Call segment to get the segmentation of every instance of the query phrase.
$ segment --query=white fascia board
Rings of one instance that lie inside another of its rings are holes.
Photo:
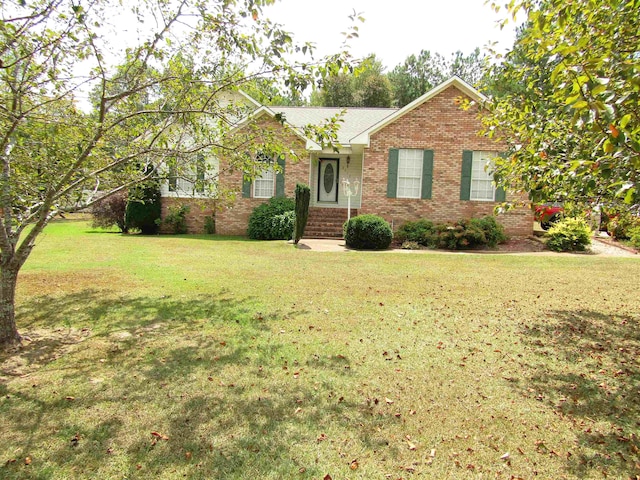
[[[249,103],[253,105],[257,108],[263,107],[261,106],[263,105],[242,90],[241,89],[237,91],[245,98],[245,99],[249,101]]]
[[[454,76],[430,90],[423,95],[407,105],[351,139],[351,144],[361,144],[368,147],[370,143],[370,136],[424,103],[442,92],[451,86],[454,86],[473,100],[480,103],[487,101],[488,98],[457,76]]]

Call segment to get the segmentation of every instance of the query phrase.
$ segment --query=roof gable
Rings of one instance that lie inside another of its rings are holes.
[[[403,116],[423,104],[452,86],[456,88],[476,102],[483,102],[488,99],[477,90],[458,77],[455,76],[430,90],[423,95],[399,110],[363,131],[356,136],[350,139],[350,143],[369,145],[370,136]]]

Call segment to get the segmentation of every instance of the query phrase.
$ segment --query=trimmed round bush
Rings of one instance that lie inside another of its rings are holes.
[[[494,247],[497,245],[506,241],[507,237],[504,231],[504,227],[496,221],[495,217],[491,216],[486,216],[481,218],[473,218],[469,221],[469,225],[482,231],[485,237],[484,242],[480,245],[486,245],[490,247]]]
[[[585,220],[581,218],[564,218],[558,222],[551,228],[547,232],[547,246],[554,251],[584,251],[591,243],[591,230]]]
[[[363,250],[380,250],[387,249],[390,245],[393,238],[393,233],[390,225],[382,218],[378,216],[370,214],[364,214],[352,218],[344,224],[344,235],[347,247]]]
[[[289,221],[292,217],[287,218],[281,217],[289,212],[294,212],[295,208],[295,203],[293,199],[283,197],[279,198],[273,197],[267,202],[256,207],[249,218],[247,234],[251,239],[262,240],[287,240],[293,237],[293,221]]]

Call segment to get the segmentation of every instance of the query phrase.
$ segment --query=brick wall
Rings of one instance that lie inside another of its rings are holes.
[[[234,194],[232,199],[219,208],[216,214],[216,233],[224,235],[246,235],[248,219],[255,207],[268,201],[268,199],[248,198],[242,198],[243,173],[239,170],[228,170],[229,165],[221,158],[220,169],[225,172],[221,176],[221,186]],[[309,155],[305,148],[305,142],[292,132],[284,130],[278,122],[268,116],[262,116],[257,122],[257,129],[252,129],[252,133],[261,132],[265,135],[275,135],[278,139],[295,151],[299,158],[296,162],[291,155],[285,155],[285,195],[294,199],[296,183],[309,183]],[[189,217],[189,222],[190,233],[199,233],[203,231],[204,216],[212,214],[210,209],[196,209],[192,208]],[[260,144],[260,138],[252,138],[253,143]],[[200,228],[200,230],[191,231],[191,224],[196,229]]]
[[[359,213],[374,213],[393,223],[396,230],[403,222],[424,218],[437,222],[444,222],[493,214],[495,202],[460,201],[460,186],[463,150],[497,151],[495,142],[477,135],[481,126],[475,108],[465,111],[460,109],[456,100],[462,96],[462,92],[452,86],[371,136],[370,147],[365,152],[362,191],[362,207]],[[387,198],[388,155],[391,148],[406,148],[429,149],[434,150],[432,198],[428,200]],[[531,211],[522,209],[498,216],[509,235],[531,235],[533,219]],[[507,200],[514,198],[508,195]]]

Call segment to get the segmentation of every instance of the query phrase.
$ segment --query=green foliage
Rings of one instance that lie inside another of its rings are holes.
[[[607,232],[613,237],[617,239],[628,239],[630,236],[630,230],[636,227],[640,227],[640,217],[631,213],[627,210],[620,210],[613,214],[609,213],[607,224]]]
[[[182,205],[178,207],[170,207],[168,213],[164,219],[164,223],[170,226],[174,234],[186,234],[188,230],[187,226],[186,217],[190,210],[189,205]]]
[[[125,224],[127,229],[131,229],[140,230],[141,234],[149,235],[157,233],[161,219],[161,196],[159,187],[157,181],[153,181],[144,185],[137,186],[130,190],[129,195],[129,200],[127,204],[125,215]]]
[[[628,233],[629,238],[629,242],[634,248],[639,249],[640,249],[640,225],[631,228]]]
[[[546,235],[547,239],[547,246],[554,251],[584,251],[591,243],[591,231],[586,221],[581,218],[576,218],[568,217],[561,220],[548,230]]]
[[[495,217],[491,216],[480,218],[473,218],[469,220],[461,220],[453,224],[443,223],[436,224],[424,219],[403,224],[396,234],[396,239],[404,243],[414,243],[430,248],[441,248],[454,250],[474,248],[485,246],[494,247],[498,244],[504,242],[507,238],[504,232],[504,227],[496,221]]]
[[[421,220],[407,222],[401,226],[395,234],[395,239],[401,243],[408,242],[414,242],[427,247],[433,247],[436,243],[436,229],[434,223],[425,219],[419,219]]]
[[[213,215],[209,215],[211,216],[205,216],[204,219],[204,233],[207,234],[215,234],[216,232],[215,216]]]
[[[295,216],[295,203],[293,199],[289,198],[281,198],[273,197],[267,202],[256,207],[249,218],[247,234],[251,239],[262,240],[275,240],[280,239],[287,240],[291,238],[293,231],[293,219],[291,215],[284,215],[290,212]]]
[[[561,0],[521,0],[509,3],[508,13],[525,12],[527,19],[514,47],[498,70],[495,82],[509,87],[496,98],[484,120],[487,134],[505,141],[509,146],[509,155],[496,161],[497,175],[503,185],[510,185],[517,190],[529,192],[533,202],[574,200],[585,205],[593,205],[604,202],[631,205],[639,203],[638,173],[640,166],[640,61],[638,37],[640,9],[637,1],[598,2],[587,0],[568,2]]]
[[[286,212],[272,217],[271,222],[270,235],[271,239],[279,239],[288,240],[293,237],[296,216],[295,215],[295,211],[288,211]]]
[[[477,47],[472,53],[466,56],[460,51],[455,52],[449,60],[437,53],[432,53],[427,50],[422,50],[417,57],[413,54],[408,57],[403,64],[396,66],[387,76],[391,84],[394,105],[400,107],[405,106],[431,89],[454,75],[458,76],[471,85],[478,86],[484,76],[485,57],[480,55],[480,51]]]
[[[363,61],[359,68],[354,72],[344,73],[326,79],[320,92],[312,96],[312,103],[328,107],[391,107],[391,85],[388,79],[383,73],[384,68],[381,62],[375,58],[374,54]]]
[[[482,231],[485,237],[484,244],[490,247],[494,247],[497,245],[506,241],[507,237],[504,231],[504,227],[499,223],[497,221],[494,216],[486,216],[482,218],[473,218],[469,220],[469,225]]]
[[[363,250],[382,250],[388,248],[393,238],[393,233],[390,225],[382,218],[378,216],[370,214],[356,216],[352,218],[344,224],[344,235],[347,247]]]
[[[297,183],[295,191],[295,229],[294,242],[296,246],[304,234],[309,214],[310,194],[310,188],[308,185]]]
[[[109,228],[115,225],[122,233],[127,233],[128,229],[125,220],[125,216],[127,204],[127,193],[122,191],[102,199],[94,204],[91,209],[91,213],[93,218],[92,226],[100,228]]]

